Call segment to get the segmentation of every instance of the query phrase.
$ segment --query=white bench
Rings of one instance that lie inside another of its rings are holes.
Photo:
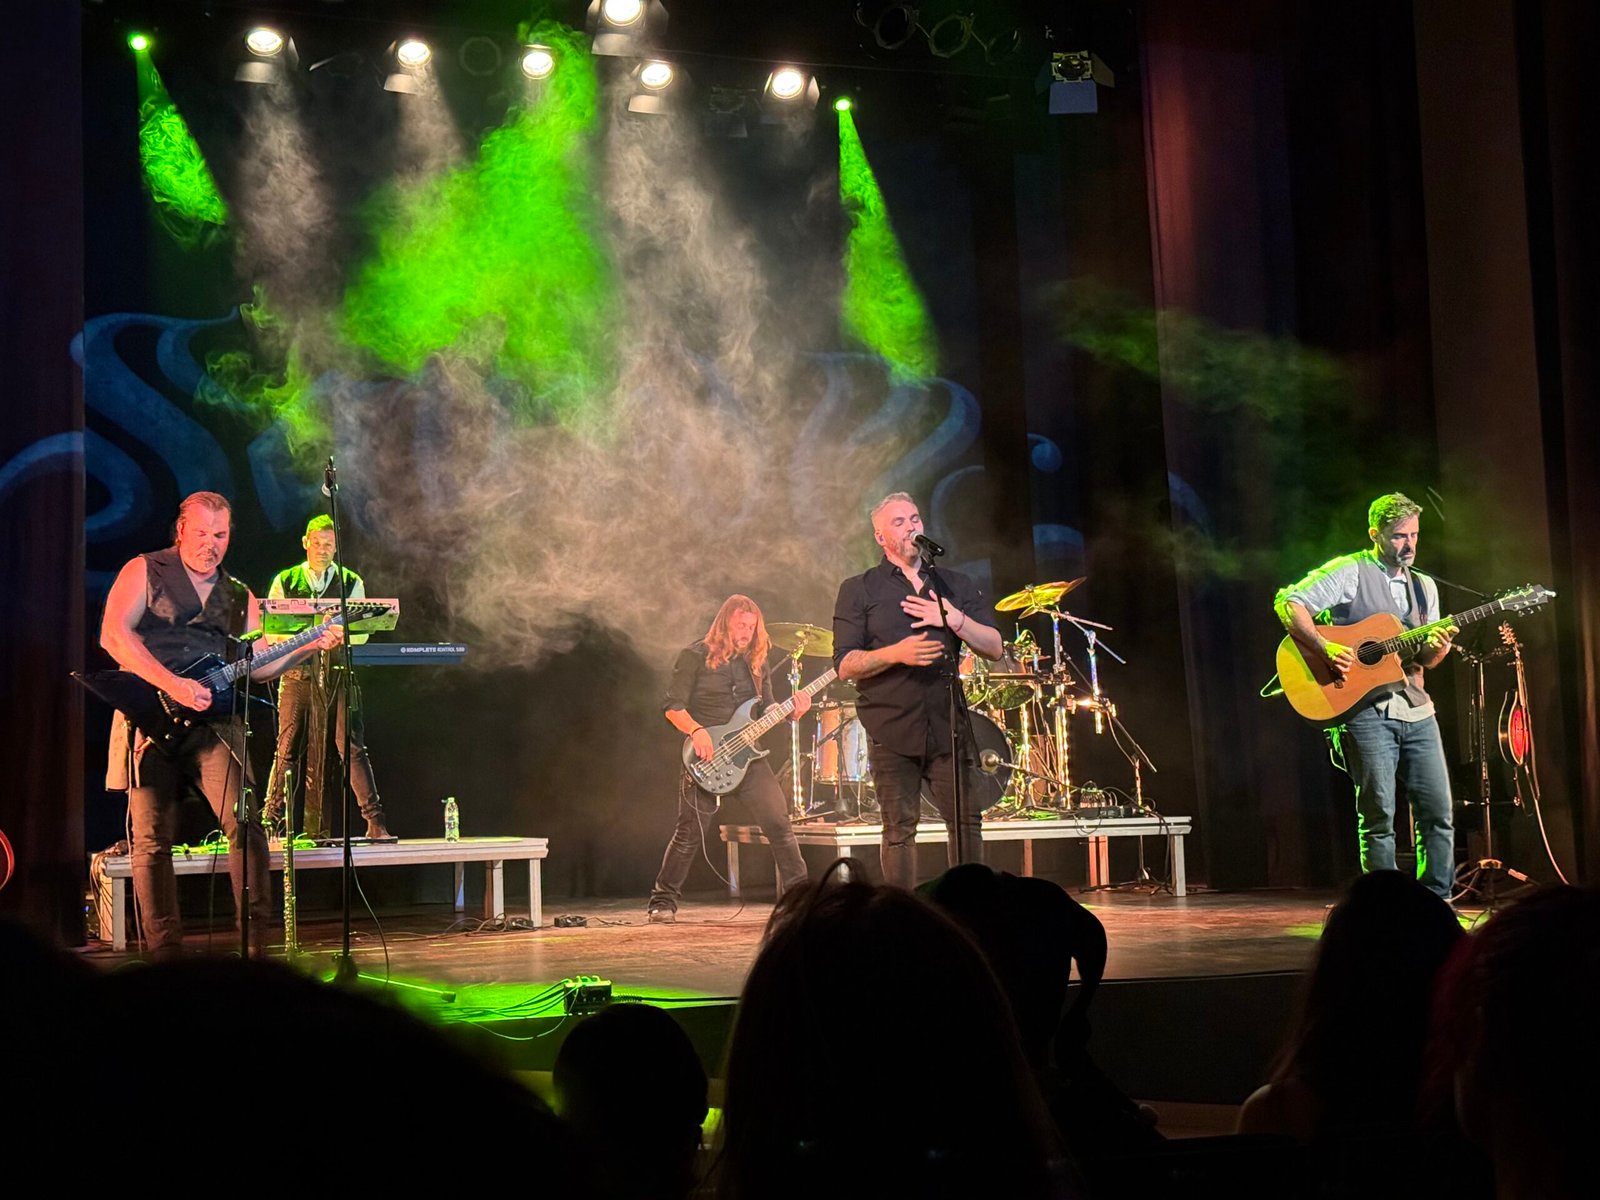
[[[405,839],[392,843],[366,843],[351,845],[352,862],[358,868],[439,863],[455,865],[454,910],[465,911],[464,869],[467,862],[485,862],[484,918],[505,919],[504,866],[507,861],[527,861],[529,869],[529,919],[534,929],[542,926],[542,862],[548,855],[548,838],[496,837],[467,837],[454,842],[441,839]],[[128,938],[128,883],[133,873],[129,856],[106,856],[101,859],[101,869],[110,886],[108,922],[102,914],[102,932],[109,926],[112,949],[125,950]],[[189,853],[174,852],[173,865],[176,875],[201,875],[213,872],[226,879],[228,872],[226,851]],[[344,860],[343,845],[294,850],[295,870],[342,868]],[[283,851],[275,848],[270,853],[270,871],[283,871]]]
[[[1102,819],[1071,817],[1034,820],[994,820],[981,823],[984,842],[1022,841],[1023,845],[1023,875],[1032,875],[1034,840],[1085,840],[1089,856],[1089,887],[1109,884],[1109,837],[1165,837],[1171,849],[1173,894],[1180,897],[1187,895],[1184,836],[1192,832],[1192,817],[1186,816]],[[843,857],[853,857],[856,847],[879,847],[884,826],[877,824],[800,822],[793,826],[799,844],[832,847]],[[739,896],[739,846],[768,843],[757,825],[723,825],[720,833],[727,846],[730,895]],[[942,820],[918,824],[915,841],[919,844],[947,842],[947,830]]]

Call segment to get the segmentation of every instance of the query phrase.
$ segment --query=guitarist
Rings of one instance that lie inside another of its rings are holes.
[[[1423,684],[1423,669],[1437,666],[1450,651],[1454,626],[1428,636],[1418,654],[1405,665],[1405,683],[1368,695],[1331,734],[1355,786],[1362,871],[1396,868],[1394,820],[1397,778],[1405,782],[1413,819],[1419,881],[1445,900],[1451,895],[1454,873],[1452,801],[1445,756],[1432,702]],[[1352,624],[1380,612],[1394,613],[1408,629],[1440,618],[1438,591],[1433,579],[1412,569],[1418,548],[1421,506],[1399,492],[1377,497],[1368,508],[1370,549],[1334,559],[1278,592],[1274,607],[1283,625],[1305,654],[1323,656],[1341,678],[1355,662],[1353,649],[1322,636],[1312,614],[1327,613],[1334,624]]]
[[[664,702],[664,716],[678,731],[692,740],[695,752],[702,761],[712,757],[715,747],[707,727],[727,724],[742,703],[758,696],[768,705],[774,702],[767,662],[770,645],[761,609],[748,597],[736,593],[723,602],[704,637],[678,654]],[[703,840],[708,818],[714,819],[718,811],[717,797],[700,789],[686,769],[680,769],[676,823],[648,904],[648,919],[654,923],[673,923],[682,887]],[[786,798],[765,758],[751,761],[744,778],[730,794],[739,796],[769,842],[778,870],[779,894],[805,881],[807,870],[790,822]],[[810,708],[810,696],[797,691],[792,718],[797,722]]]
[[[133,558],[121,569],[108,595],[99,641],[119,666],[201,714],[213,703],[210,691],[200,683],[174,673],[208,653],[228,658],[230,644],[260,623],[258,603],[247,587],[221,568],[231,535],[231,503],[213,492],[194,492],[180,504],[173,547]],[[229,841],[229,868],[237,913],[243,916],[244,858],[236,812],[246,766],[241,718],[196,723],[169,755],[150,750],[150,741],[119,716],[114,723],[109,786],[127,791],[132,839],[131,867],[142,932],[148,951],[158,959],[181,955],[183,933],[170,851],[178,830],[181,800],[188,786],[199,788]],[[250,838],[248,858],[252,947],[258,952],[264,940],[270,906],[267,842],[258,824],[246,822]],[[341,640],[342,630],[332,625],[307,646],[252,673],[254,679],[265,680]]]
[[[350,784],[366,827],[365,837],[373,841],[391,841],[364,737],[359,688],[346,687],[342,664],[315,658],[282,672],[278,690],[278,736],[262,819],[269,831],[280,821],[290,800],[288,781],[295,764],[296,742],[310,740],[310,729],[326,730],[326,722],[307,721],[312,705],[336,712],[335,743],[341,758],[345,753],[347,721],[350,758]],[[335,576],[336,536],[331,517],[323,514],[310,518],[301,542],[307,556],[305,562],[276,574],[269,587],[268,598],[337,598],[339,590]],[[305,746],[306,778],[304,832],[314,839],[325,835],[321,762],[327,745]],[[346,599],[353,601],[365,598],[364,582],[357,573],[343,566]],[[350,634],[352,645],[366,642],[368,634]]]

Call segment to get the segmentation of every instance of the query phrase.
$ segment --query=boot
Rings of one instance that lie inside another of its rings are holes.
[[[367,818],[366,836],[369,841],[380,842],[393,842],[398,840],[387,829],[384,816],[381,810]]]

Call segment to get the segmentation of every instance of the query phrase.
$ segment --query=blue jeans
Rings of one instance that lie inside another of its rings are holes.
[[[1451,794],[1443,746],[1435,717],[1412,722],[1390,719],[1375,707],[1366,707],[1347,721],[1341,742],[1348,770],[1355,786],[1361,861],[1363,872],[1396,868],[1394,821],[1397,779],[1405,784],[1411,808],[1417,855],[1417,878],[1440,897],[1449,898],[1454,880],[1454,844]]]

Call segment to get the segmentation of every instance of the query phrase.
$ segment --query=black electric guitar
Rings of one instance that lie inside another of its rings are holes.
[[[692,736],[684,740],[683,763],[700,788],[715,795],[722,795],[732,791],[741,783],[751,762],[767,756],[770,751],[759,748],[759,739],[794,711],[794,698],[772,705],[757,719],[752,714],[760,699],[754,698],[741,704],[727,724],[705,727],[715,746],[710,759],[700,759],[694,749]],[[831,668],[796,694],[813,695],[836,679],[836,671]]]
[[[174,674],[202,683],[212,694],[212,704],[204,711],[193,710],[132,672],[121,670],[99,670],[72,674],[90,693],[123,713],[164,755],[173,753],[186,734],[197,724],[229,717],[236,711],[234,683],[253,667],[261,668],[287,656],[316,640],[327,627],[343,623],[337,614],[320,624],[255,654],[229,663],[214,654],[206,654]],[[361,601],[348,602],[351,620],[358,620]]]

